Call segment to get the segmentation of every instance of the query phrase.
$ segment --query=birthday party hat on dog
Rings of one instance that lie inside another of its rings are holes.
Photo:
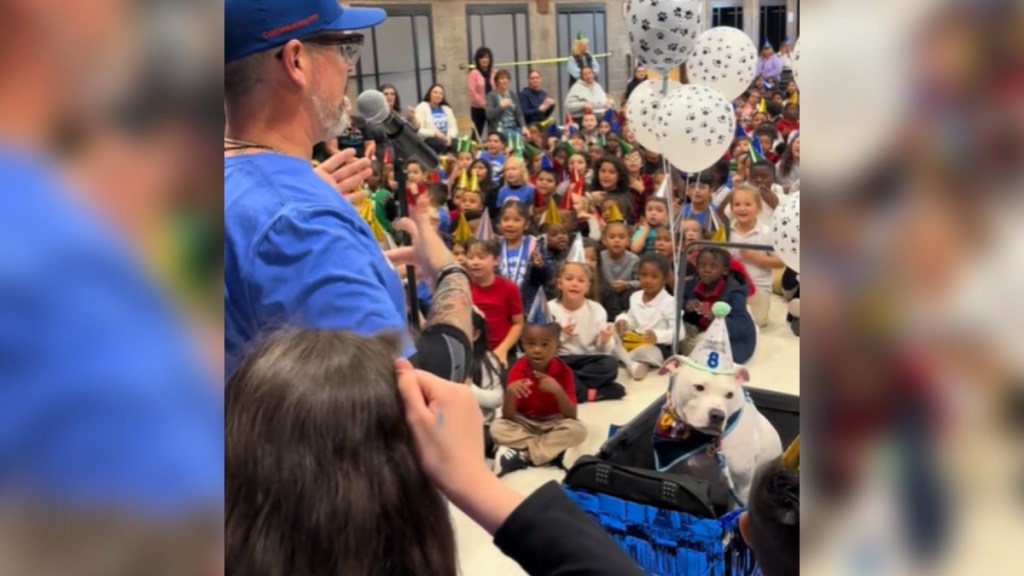
[[[547,300],[544,290],[541,287],[538,291],[531,306],[528,316],[526,320],[528,324],[541,326],[545,326],[551,323],[552,319],[548,311]]]
[[[586,260],[582,234],[577,233],[567,255],[566,262],[571,262],[586,265],[588,264]]]
[[[724,302],[716,302],[711,309],[714,318],[703,335],[703,339],[696,346],[687,359],[688,364],[698,369],[717,374],[735,374],[736,368],[733,359],[732,351],[725,319],[731,311],[731,306]]]

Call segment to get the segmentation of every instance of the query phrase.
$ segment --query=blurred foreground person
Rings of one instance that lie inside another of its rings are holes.
[[[564,495],[556,483],[547,483],[527,498],[501,483],[484,462],[483,418],[470,386],[447,382],[431,374],[414,370],[406,360],[393,361],[400,349],[397,337],[363,338],[350,333],[307,330],[277,333],[252,351],[226,387],[226,564],[235,575],[256,576],[339,574],[354,576],[454,576],[458,573],[454,535],[445,498],[491,534],[499,548],[532,575],[638,575],[642,573],[601,528]]]
[[[67,575],[85,574],[130,575],[213,574],[219,565],[218,537],[223,493],[222,407],[194,352],[176,311],[119,234],[103,225],[108,215],[96,209],[105,205],[94,190],[89,205],[66,185],[67,178],[51,160],[50,149],[63,119],[88,117],[96,94],[97,64],[118,61],[120,24],[128,25],[121,2],[105,1],[70,5],[50,1],[10,0],[0,4],[0,185],[5,201],[0,216],[0,514],[0,574]]]

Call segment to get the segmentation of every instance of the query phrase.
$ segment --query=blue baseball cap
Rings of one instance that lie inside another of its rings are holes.
[[[348,32],[373,27],[383,22],[387,15],[384,10],[377,8],[344,8],[338,0],[225,0],[225,63],[229,63],[244,57],[282,45],[290,40],[304,38],[320,32]]]

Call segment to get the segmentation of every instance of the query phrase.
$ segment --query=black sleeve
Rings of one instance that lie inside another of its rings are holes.
[[[424,330],[417,343],[417,354],[409,361],[416,367],[452,382],[461,383],[465,381],[469,374],[471,355],[471,345],[467,335],[457,328],[446,324],[437,324]]]
[[[645,573],[627,556],[595,520],[578,508],[563,492],[559,485],[552,481],[535,491],[511,514],[495,535],[494,544],[507,556],[515,560],[530,576],[587,576],[592,575],[641,576]]]

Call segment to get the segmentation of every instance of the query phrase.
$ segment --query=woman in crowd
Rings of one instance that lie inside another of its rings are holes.
[[[627,85],[622,102],[624,107],[633,91],[644,81],[647,79],[647,75],[646,68],[641,64],[634,69],[634,74],[633,76]]]
[[[453,111],[446,100],[444,86],[435,83],[427,92],[423,99],[416,107],[415,114],[419,128],[418,133],[433,150],[440,154],[447,152],[458,135],[457,121]]]
[[[413,130],[418,130],[419,126],[416,117],[414,108],[409,107],[403,112],[399,95],[394,85],[390,84],[384,84],[379,87],[379,91],[383,93],[388,104],[397,116],[407,121]]]
[[[583,36],[582,32],[578,32],[571,49],[571,55],[568,61],[567,66],[570,77],[570,89],[582,76],[582,69],[589,68],[593,71],[595,75],[600,73],[600,63],[589,52],[589,40]]]
[[[471,116],[477,135],[477,140],[482,141],[487,124],[486,105],[487,95],[494,89],[496,72],[493,67],[493,55],[490,49],[486,47],[481,47],[476,50],[474,57],[475,68],[470,71],[467,81],[471,111]]]
[[[596,80],[595,72],[592,68],[584,67],[581,71],[581,81],[574,84],[567,93],[565,101],[565,109],[574,119],[578,124],[582,124],[582,117],[586,108],[590,108],[597,118],[602,117],[606,109],[614,107],[613,103],[605,91]]]
[[[528,139],[529,133],[526,127],[526,123],[516,95],[512,93],[509,86],[511,78],[509,72],[505,70],[498,70],[494,76],[495,80],[494,88],[486,97],[486,117],[490,131],[507,135],[518,132]]]

